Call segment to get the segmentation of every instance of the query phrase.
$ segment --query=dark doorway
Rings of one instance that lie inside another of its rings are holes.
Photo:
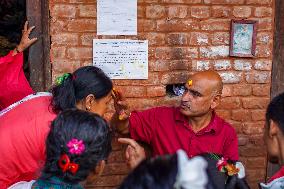
[[[26,76],[30,83],[32,87],[35,91],[43,91],[47,90],[50,86],[51,82],[51,68],[49,56],[50,47],[49,30],[49,9],[47,0],[0,0],[0,56],[6,55],[10,50],[14,49],[19,42],[21,38],[22,31],[25,21],[28,20],[29,22],[29,26],[37,26],[32,33],[31,37],[37,36],[38,40],[34,45],[24,52],[25,61],[24,62],[24,68]]]
[[[275,20],[274,37],[273,58],[272,74],[271,93],[271,98],[275,97],[278,93],[284,92],[284,1],[282,0],[275,0]],[[268,178],[272,176],[278,169],[279,171],[279,166],[277,165],[272,164],[268,163],[267,174]]]

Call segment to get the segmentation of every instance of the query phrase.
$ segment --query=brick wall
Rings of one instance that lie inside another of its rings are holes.
[[[221,116],[233,124],[238,133],[239,141],[239,150],[241,159],[245,164],[249,182],[252,188],[256,188],[256,183],[264,179],[266,162],[262,136],[263,130],[265,109],[269,101],[270,95],[270,85],[272,61],[272,53],[274,10],[274,0],[138,0],[138,35],[126,38],[149,40],[149,80],[124,80],[114,81],[120,90],[124,91],[132,108],[141,109],[161,105],[173,105],[178,102],[179,98],[171,98],[166,95],[165,85],[175,83],[184,82],[189,74],[197,71],[210,69],[218,71],[222,77],[225,84],[222,103],[218,111]],[[71,72],[81,66],[90,65],[92,61],[92,38],[124,38],[124,36],[96,36],[96,0],[50,0],[51,23],[51,37],[52,41],[51,52],[53,78],[65,72]],[[258,21],[256,58],[250,59],[228,57],[230,20],[244,18],[254,19]],[[112,188],[117,185],[128,171],[124,163],[123,147],[114,142],[114,151],[111,155],[103,176],[94,183],[89,183],[88,188]]]

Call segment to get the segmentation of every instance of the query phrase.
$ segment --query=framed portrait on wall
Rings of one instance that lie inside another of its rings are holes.
[[[231,23],[230,45],[230,56],[241,57],[253,57],[255,56],[256,42],[256,33],[257,21],[251,20],[232,20]]]

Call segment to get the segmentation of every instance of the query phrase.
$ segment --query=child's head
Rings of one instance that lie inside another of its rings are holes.
[[[106,159],[111,151],[111,132],[107,123],[104,119],[97,115],[86,111],[77,110],[68,110],[61,112],[53,122],[52,122],[50,131],[47,137],[46,144],[46,161],[41,178],[45,179],[56,176],[69,183],[77,183],[86,179],[89,174],[94,170],[99,163]]]
[[[102,115],[104,114],[111,99],[111,92],[113,85],[111,80],[101,69],[94,66],[86,66],[78,69],[73,73],[68,73],[56,79],[56,85],[51,89],[52,95],[53,93],[52,106],[53,110],[57,113],[66,109],[78,107],[80,109],[85,110]]]
[[[210,154],[204,154],[200,157],[196,157],[192,159],[188,160],[184,152],[182,154],[179,150],[177,154],[164,156],[159,157],[145,160],[138,165],[128,176],[123,182],[119,189],[149,189],[153,188],[158,189],[192,189],[190,188],[199,189],[250,189],[244,178],[239,178],[238,173],[232,176],[228,176],[227,173],[220,172],[217,168],[217,164],[218,160],[213,158]]]
[[[275,97],[274,97],[270,103],[267,108],[266,117],[265,136],[265,140],[267,144],[267,149],[269,161],[273,163],[278,163],[284,160],[281,154],[282,149],[284,149],[283,143],[282,145],[280,141],[284,141],[284,93],[282,93]]]

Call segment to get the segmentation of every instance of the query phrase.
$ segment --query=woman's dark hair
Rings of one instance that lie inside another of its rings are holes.
[[[171,155],[163,156],[146,160],[142,162],[128,175],[119,188],[120,189],[153,189],[151,188],[160,189],[173,189],[176,181],[177,169],[177,154]],[[213,159],[209,154],[203,154],[202,157],[206,160],[208,164],[207,171],[208,179],[208,183],[205,189],[250,189],[245,179],[240,179],[236,176],[227,177],[224,173],[220,172],[216,167],[217,160]]]
[[[97,115],[89,112],[75,109],[62,111],[51,124],[51,128],[46,140],[46,162],[42,174],[41,179],[48,179],[53,176],[57,176],[67,183],[75,184],[86,179],[90,172],[94,170],[98,162],[106,159],[111,151],[111,132],[107,123],[104,119]],[[64,172],[62,170],[59,166],[59,160],[62,154],[67,154],[72,163],[77,163],[79,167],[78,171],[74,174],[68,171]],[[79,155],[70,152],[66,144],[73,139],[82,140],[85,146],[85,150]]]
[[[272,99],[272,100],[269,104],[267,108],[266,117],[266,123],[269,128],[270,125],[270,120],[272,120],[276,123],[277,123],[283,134],[284,132],[284,93],[282,93],[280,94]]]
[[[61,84],[54,86],[51,90],[53,96],[51,104],[54,112],[57,113],[66,109],[71,108],[75,108],[76,102],[83,99],[90,94],[94,95],[96,99],[99,99],[106,96],[112,89],[113,85],[111,80],[101,69],[94,66],[86,66],[78,69],[72,74],[71,74],[61,82]]]
[[[171,156],[170,155],[162,156],[155,158],[145,160],[138,165],[126,178],[118,189],[153,189],[151,188],[160,189],[172,189],[176,179],[177,171],[177,156],[176,154]]]

